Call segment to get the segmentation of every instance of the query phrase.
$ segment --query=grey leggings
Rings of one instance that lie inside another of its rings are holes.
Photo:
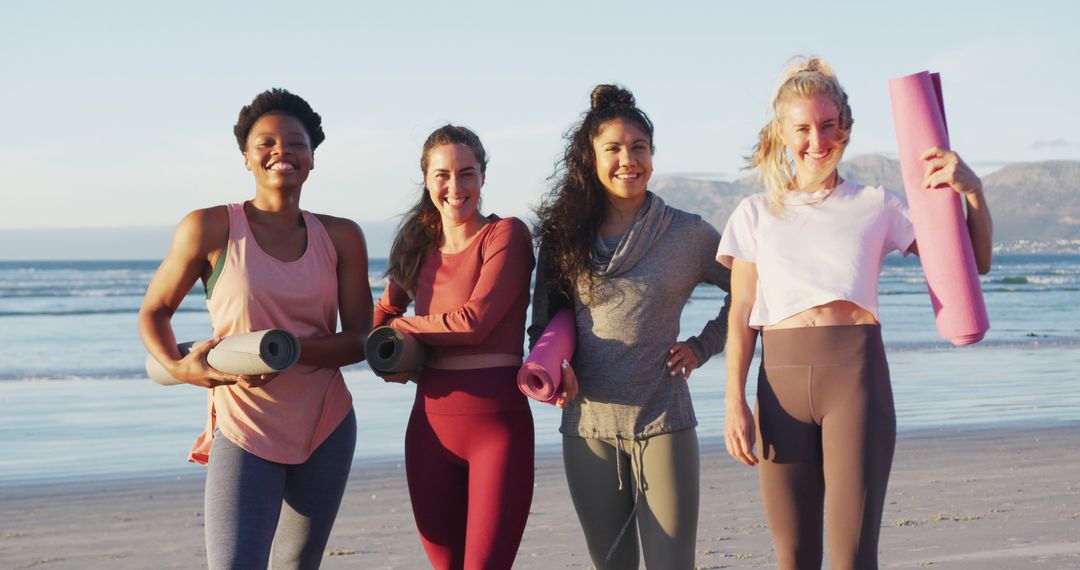
[[[638,533],[639,530],[646,568],[668,570],[694,569],[699,499],[699,454],[696,430],[688,429],[635,441],[563,437],[564,462],[571,496],[585,535],[591,559],[598,570],[639,568]]]
[[[830,558],[833,569],[877,569],[878,540],[886,490],[896,438],[895,415],[888,368],[878,325],[851,325],[772,330],[763,333],[763,357],[757,396],[759,437],[763,458],[760,468],[760,482],[767,519],[772,532],[779,569],[820,569],[823,555],[823,518],[827,529]]]
[[[214,435],[205,490],[205,525],[207,556],[210,569],[265,569],[273,551],[273,569],[313,569],[319,567],[344,491],[352,461],[356,438],[356,421],[354,412],[350,412],[336,430],[317,448],[305,463],[294,465],[275,463],[257,457],[235,445],[217,430]]]

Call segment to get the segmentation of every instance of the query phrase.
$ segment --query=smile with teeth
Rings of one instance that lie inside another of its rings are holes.
[[[293,171],[296,169],[295,166],[290,163],[286,162],[277,162],[269,166],[268,170],[272,172],[282,172]]]
[[[444,202],[453,207],[459,207],[463,205],[468,201],[468,197],[462,197],[452,198],[448,197],[444,199]]]
[[[807,151],[805,155],[813,159],[820,160],[825,158],[829,155],[829,151],[811,152]]]
[[[641,177],[641,173],[620,173],[615,175],[615,179],[626,181],[635,180]]]

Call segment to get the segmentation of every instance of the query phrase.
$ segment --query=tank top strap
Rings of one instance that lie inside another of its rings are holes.
[[[211,299],[217,283],[227,263],[231,261],[235,265],[239,261],[241,252],[237,246],[237,242],[247,235],[248,229],[244,216],[243,208],[242,204],[225,204],[229,225],[229,230],[225,246],[213,267],[210,276],[205,283],[205,296],[207,300]]]
[[[314,213],[302,210],[304,221],[307,228],[308,241],[305,256],[311,256],[324,263],[329,263],[329,267],[336,268],[338,260],[336,250],[327,230]]]
[[[229,235],[228,239],[229,249],[234,249],[234,244],[243,240],[247,237],[250,232],[249,227],[244,210],[244,203],[232,203],[226,205],[229,221]]]

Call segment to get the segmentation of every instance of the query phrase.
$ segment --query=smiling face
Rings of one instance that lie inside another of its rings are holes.
[[[593,140],[593,147],[597,176],[612,199],[644,200],[647,183],[653,171],[652,162],[651,140],[647,133],[633,123],[619,119],[615,119],[605,124]]]
[[[478,221],[477,212],[484,180],[482,166],[471,149],[463,144],[443,144],[429,149],[427,157],[427,169],[425,173],[425,186],[431,200],[441,215],[444,226],[457,225]]]
[[[258,186],[263,188],[282,189],[290,189],[299,188],[307,178],[309,173],[314,167],[313,154],[309,134],[298,119],[288,115],[272,113],[261,116],[251,128],[243,155],[246,168],[253,172]]]
[[[782,140],[796,166],[796,184],[801,190],[816,191],[831,182],[846,146],[846,137],[840,126],[839,111],[831,99],[822,95],[792,99],[784,103],[780,133]]]

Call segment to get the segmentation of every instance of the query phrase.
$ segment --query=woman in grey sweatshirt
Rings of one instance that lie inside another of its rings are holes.
[[[568,143],[555,186],[538,209],[540,252],[529,336],[533,344],[557,309],[571,306],[577,326],[577,351],[564,376],[564,393],[557,403],[563,410],[564,459],[571,496],[583,527],[592,560],[597,568],[638,568],[638,531],[647,568],[678,569],[694,567],[699,491],[699,462],[695,415],[686,381],[694,370],[725,347],[727,302],[697,336],[678,341],[681,311],[697,285],[705,281],[729,291],[730,272],[713,258],[721,235],[699,216],[673,209],[645,188],[652,172],[653,126],[646,114],[638,109],[629,90],[604,84],[593,90],[591,109],[567,136]]]

